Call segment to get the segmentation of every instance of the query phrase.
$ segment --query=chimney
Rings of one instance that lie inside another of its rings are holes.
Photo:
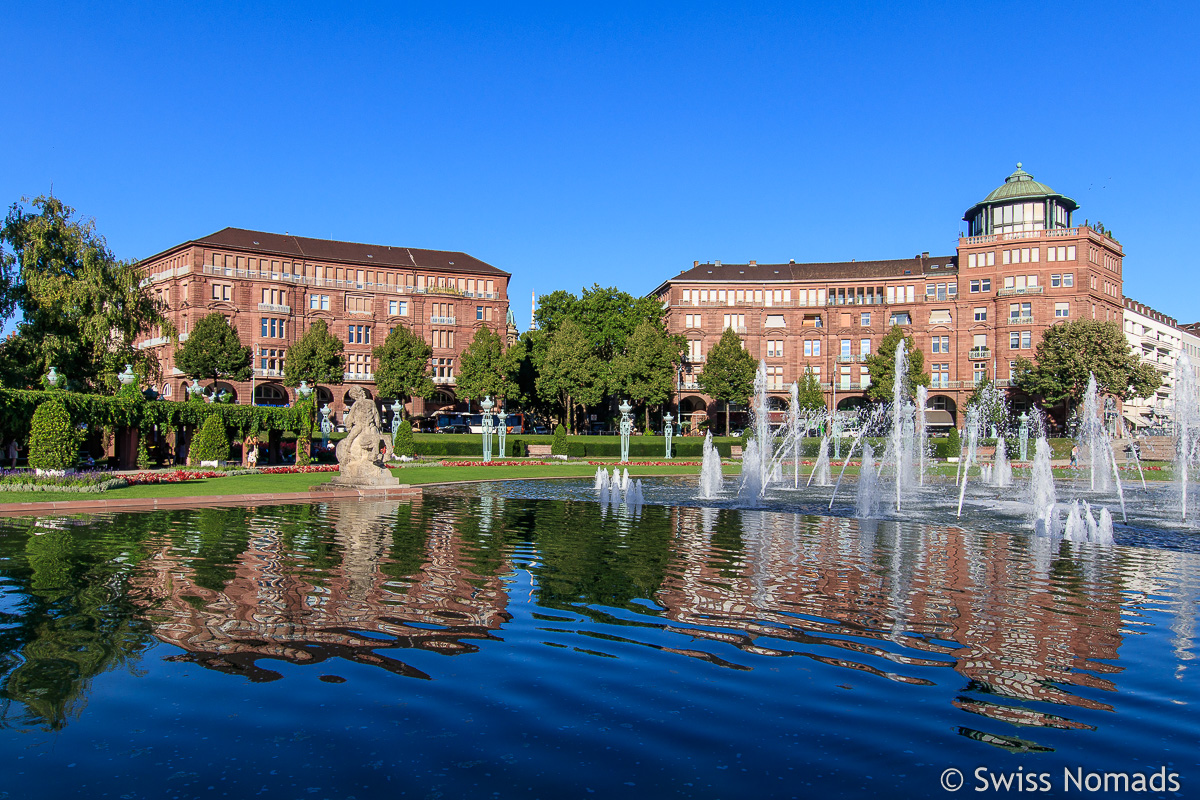
[[[713,262],[713,265],[718,267],[721,266],[721,261],[718,260]]]
[[[921,254],[922,259],[923,258],[928,258],[930,254],[927,250]]]
[[[794,258],[789,260],[789,264],[790,264],[794,265],[796,263]]]
[[[694,267],[698,267],[700,262],[698,260],[694,260],[693,265]]]
[[[756,260],[751,260],[748,262],[749,266],[757,266],[757,264]]]

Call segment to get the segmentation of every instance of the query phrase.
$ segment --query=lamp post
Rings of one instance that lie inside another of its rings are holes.
[[[491,411],[494,406],[494,403],[489,396],[485,396],[484,400],[480,402],[480,407],[482,411],[482,430],[483,462],[487,463],[491,461],[492,444],[492,436],[494,429],[494,419]]]
[[[391,424],[392,441],[393,453],[395,449],[395,442],[401,422],[401,412],[403,408],[403,404],[398,400],[394,400],[391,406],[392,415]]]
[[[1019,424],[1019,459],[1024,462],[1028,460],[1028,445],[1029,423],[1029,417],[1028,413],[1023,411],[1018,418]]]
[[[137,375],[132,370],[132,364],[125,364],[126,368],[124,372],[118,374],[117,378],[123,387],[133,384],[137,379]]]
[[[632,425],[632,418],[629,412],[633,409],[625,399],[618,408],[621,414],[620,421],[621,463],[628,463],[629,441]]]
[[[668,413],[663,415],[665,447],[665,459],[669,460],[672,456],[673,418],[672,415]]]
[[[332,426],[331,419],[332,409],[328,403],[320,410],[321,418],[320,428],[322,432],[322,449],[326,450],[328,446],[329,435],[332,431]]]
[[[49,371],[45,377],[45,380],[48,385],[53,388],[58,388],[65,384],[65,377],[56,371],[56,366],[50,366]]]
[[[497,453],[499,458],[504,458],[506,453],[505,445],[507,430],[506,419],[508,415],[504,408],[497,412],[497,418],[498,422],[497,427],[498,444]]]

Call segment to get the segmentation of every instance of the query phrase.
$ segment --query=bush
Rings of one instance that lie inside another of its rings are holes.
[[[190,453],[190,460],[193,465],[198,464],[204,461],[225,461],[229,459],[230,443],[224,422],[218,414],[211,414],[205,420],[200,431],[193,440]]]
[[[411,423],[405,419],[399,424],[393,443],[394,456],[410,456],[414,455],[415,449]]]
[[[551,452],[554,455],[569,455],[566,430],[563,425],[559,424],[555,429],[552,443]]]
[[[139,432],[139,439],[137,453],[137,460],[136,465],[139,470],[146,470],[150,468],[150,459],[147,442],[147,437]]]
[[[62,402],[55,399],[40,404],[32,417],[30,436],[28,462],[31,467],[46,470],[62,470],[75,467],[77,458],[80,438],[72,426],[70,418]]]
[[[949,431],[947,438],[946,451],[948,457],[958,457],[961,452],[961,439],[958,430],[952,427]]]

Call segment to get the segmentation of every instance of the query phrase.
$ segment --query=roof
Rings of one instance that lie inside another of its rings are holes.
[[[178,245],[153,257],[184,247],[200,245],[326,262],[339,262],[405,268],[423,268],[459,272],[506,276],[510,274],[461,251],[444,251],[319,239],[227,227],[210,235]]]
[[[976,204],[963,215],[965,220],[973,216],[974,212],[982,206],[1005,204],[1011,201],[1053,198],[1057,198],[1072,211],[1078,208],[1078,204],[1070,198],[1053,191],[1050,187],[1033,179],[1031,174],[1023,170],[1022,164],[1018,161],[1017,169],[1006,178],[1004,183],[988,194],[983,200]]]
[[[651,295],[657,295],[670,284],[689,282],[712,283],[789,283],[830,280],[837,281],[919,277],[948,271],[957,273],[957,257],[952,255],[938,256],[921,255],[906,259],[836,262],[769,264],[724,264],[719,262],[698,264],[661,284],[652,291]]]

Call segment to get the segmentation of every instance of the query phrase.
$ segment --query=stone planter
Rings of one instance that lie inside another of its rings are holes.
[[[210,468],[221,468],[225,467],[228,462],[224,461],[214,461],[200,461],[200,467],[203,468],[207,467]]]
[[[38,468],[34,470],[36,476],[62,477],[68,474],[74,474],[77,470],[74,468],[69,468],[62,470],[51,470]]]

